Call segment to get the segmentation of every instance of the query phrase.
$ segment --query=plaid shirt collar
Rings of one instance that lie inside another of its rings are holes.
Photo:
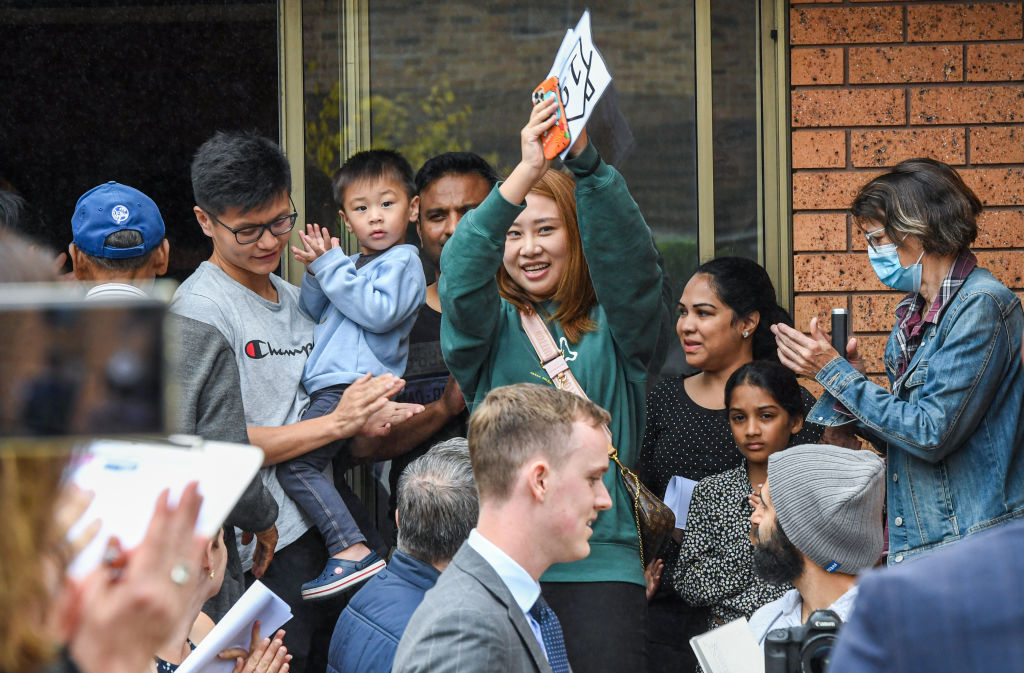
[[[897,378],[902,376],[920,344],[923,331],[927,324],[937,324],[950,301],[977,265],[977,259],[970,250],[965,250],[956,257],[940,287],[940,292],[922,320],[921,313],[924,306],[924,298],[918,293],[908,294],[897,306],[895,310],[897,321],[896,337],[900,352],[896,365]]]

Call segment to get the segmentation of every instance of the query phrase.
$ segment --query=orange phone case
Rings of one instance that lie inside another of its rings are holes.
[[[570,137],[564,109],[560,96],[557,77],[550,77],[539,85],[534,91],[532,96],[533,104],[537,104],[544,100],[553,96],[558,100],[556,115],[556,124],[542,135],[544,154],[547,159],[553,159],[570,146]]]

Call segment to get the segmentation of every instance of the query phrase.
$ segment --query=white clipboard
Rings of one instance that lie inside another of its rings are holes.
[[[101,530],[70,564],[67,574],[80,579],[99,565],[110,537],[117,535],[124,549],[131,549],[142,541],[154,511],[159,493],[170,488],[170,502],[176,503],[187,484],[196,480],[203,500],[196,526],[197,532],[208,537],[214,536],[263,463],[263,450],[253,446],[221,442],[206,442],[196,438],[192,446],[177,446],[165,443],[100,439],[90,443],[72,459],[70,480],[81,488],[93,491],[95,495],[87,511],[68,533],[68,539],[75,539],[83,529],[98,518],[101,522]]]

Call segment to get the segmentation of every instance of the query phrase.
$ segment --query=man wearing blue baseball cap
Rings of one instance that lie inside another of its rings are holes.
[[[79,198],[72,219],[73,242],[68,246],[76,279],[101,283],[89,291],[87,298],[109,298],[117,296],[147,296],[138,285],[166,272],[169,259],[169,245],[166,239],[164,222],[157,206],[150,198],[137,189],[111,181],[93,188]]]
[[[91,189],[79,198],[72,219],[73,242],[68,247],[75,275],[81,281],[98,283],[86,293],[86,300],[121,300],[147,297],[144,287],[167,270],[170,245],[165,237],[165,226],[157,205],[139,190],[114,182],[109,182]],[[169,320],[181,357],[172,358],[170,374],[177,382],[176,414],[172,427],[176,433],[197,435],[209,440],[248,443],[238,370],[230,346],[217,329],[205,323],[178,315],[170,315]],[[275,524],[278,506],[257,475],[228,517],[225,538],[228,560],[221,591],[206,603],[204,611],[215,619],[221,618],[245,590],[242,565],[235,543],[234,526],[255,534],[257,550],[253,573],[258,578],[272,559],[278,534]]]

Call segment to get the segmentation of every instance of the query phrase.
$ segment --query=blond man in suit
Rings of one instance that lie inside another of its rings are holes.
[[[609,414],[590,401],[550,387],[531,384],[518,384],[493,389],[469,420],[469,446],[480,499],[480,511],[477,526],[414,614],[397,650],[393,673],[468,673],[472,671],[502,671],[532,673],[568,673],[569,668],[558,620],[541,596],[539,578],[551,564],[578,560],[588,555],[591,526],[600,511],[611,508],[611,500],[601,478],[608,469],[608,441],[603,429]]]

